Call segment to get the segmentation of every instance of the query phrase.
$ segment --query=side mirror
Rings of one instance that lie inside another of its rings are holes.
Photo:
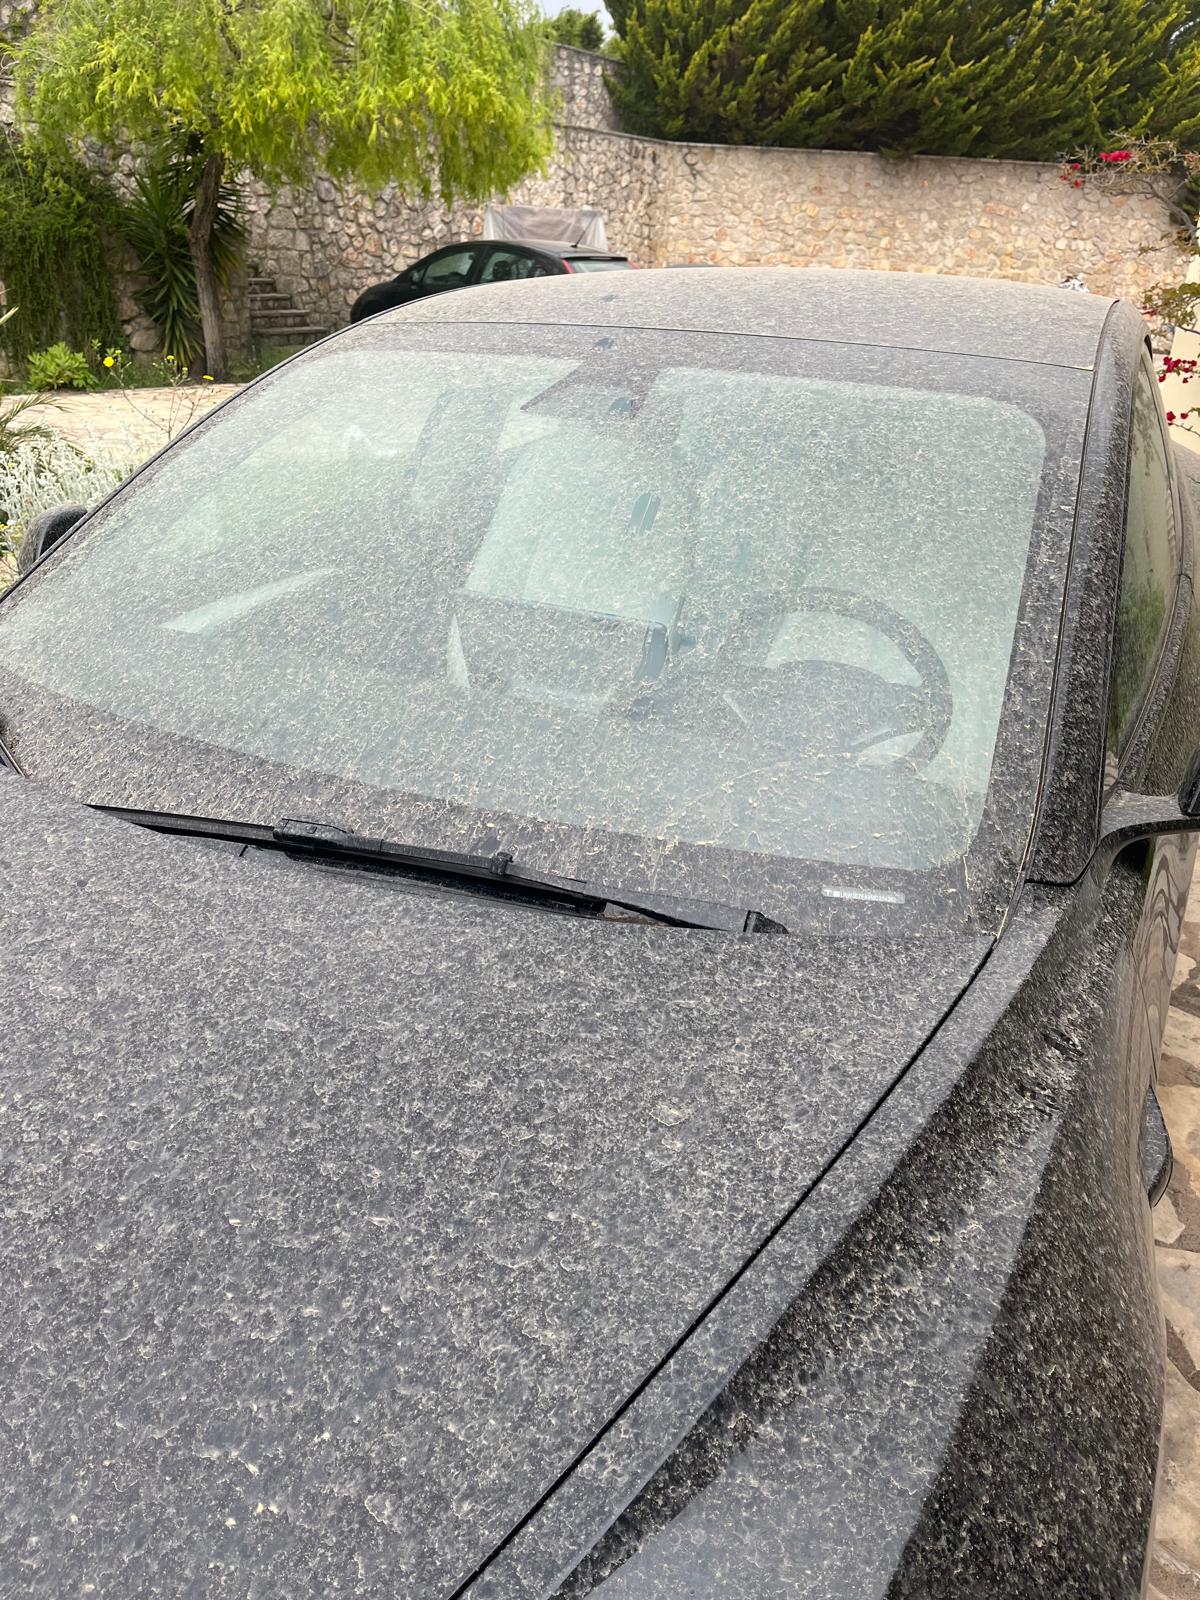
[[[18,572],[22,574],[28,571],[86,515],[87,507],[77,504],[69,504],[50,509],[38,515],[30,524],[19,548],[17,558]]]
[[[1200,748],[1192,754],[1178,793],[1173,796],[1144,796],[1117,790],[1105,806],[1101,820],[1101,844],[1113,854],[1140,840],[1171,833],[1200,832]]]

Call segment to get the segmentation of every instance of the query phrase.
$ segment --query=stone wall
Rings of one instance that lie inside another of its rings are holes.
[[[590,51],[566,46],[556,46],[550,74],[552,89],[559,98],[558,120],[563,126],[615,132],[623,131],[606,84],[606,76],[622,69],[606,57]]]
[[[561,123],[547,171],[516,186],[508,200],[541,205],[595,205],[604,212],[610,245],[651,266],[703,260],[721,265],[784,264],[948,272],[1055,282],[1075,275],[1097,293],[1117,292],[1136,301],[1160,278],[1182,275],[1183,257],[1170,240],[1172,224],[1164,206],[1148,197],[1117,195],[1062,183],[1055,164],[928,157],[890,158],[871,154],[673,143],[620,134],[604,79],[612,64],[589,52],[559,47],[553,79],[561,99]],[[481,232],[482,214],[475,208],[413,203],[390,188],[372,201],[318,178],[308,190],[271,196],[256,188],[252,197],[251,258],[322,325],[339,326],[362,287],[393,275],[435,246]]]
[[[556,146],[544,172],[519,184],[506,199],[535,205],[596,206],[604,212],[610,244],[648,265],[703,261],[724,265],[764,263],[950,272],[1054,282],[1075,275],[1096,292],[1117,292],[1137,302],[1151,283],[1183,274],[1184,259],[1169,239],[1172,226],[1164,205],[1145,197],[1114,194],[1063,184],[1055,165],[926,157],[896,159],[870,154],[715,146],[653,140],[621,134],[605,81],[614,64],[591,52],[558,46],[551,81],[559,101]],[[390,187],[375,198],[344,189],[318,175],[308,185],[271,194],[259,184],[247,183],[251,265],[276,281],[317,326],[340,326],[362,287],[395,274],[441,243],[480,234],[481,209],[412,200]],[[127,279],[121,289],[129,336],[144,346],[150,334],[138,319]],[[244,293],[228,308],[232,342],[244,344],[248,327]],[[0,0],[0,10],[31,7],[35,0]]]
[[[1173,226],[1162,204],[1146,197],[1106,193],[1062,183],[1057,165],[928,157],[891,158],[870,154],[685,145],[675,147],[666,227],[659,256],[736,265],[752,263],[932,271],[1054,282],[1073,274],[1096,292],[1116,292],[1137,301],[1148,285],[1179,266],[1180,253],[1169,238]]]
[[[319,324],[332,327],[345,323],[353,300],[367,284],[389,278],[441,244],[481,234],[482,208],[414,202],[390,186],[374,199],[341,190],[328,178],[317,178],[309,188],[287,188],[272,195],[259,185],[249,185],[250,259]],[[646,263],[658,258],[665,202],[671,188],[672,146],[584,128],[561,128],[545,173],[523,181],[505,197],[511,202],[547,206],[595,205],[604,211],[610,244]]]
[[[482,233],[482,208],[409,199],[391,184],[374,198],[341,189],[328,178],[318,176],[309,186],[269,192],[259,183],[248,184],[252,262],[317,321],[332,328],[344,322],[354,299],[366,284],[388,278],[440,245]],[[673,147],[616,134],[616,114],[604,80],[613,63],[594,52],[559,45],[554,52],[550,87],[558,99],[559,125],[554,149],[544,173],[523,181],[505,197],[509,202],[551,206],[596,205],[604,209],[613,245],[648,261],[656,248],[656,206],[663,193],[661,174]]]

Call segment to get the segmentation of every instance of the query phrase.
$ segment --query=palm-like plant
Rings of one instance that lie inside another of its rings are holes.
[[[10,451],[21,441],[46,436],[46,430],[38,424],[18,424],[17,420],[25,411],[42,402],[42,396],[28,395],[15,399],[0,407],[0,456]],[[13,317],[19,308],[14,306],[0,315],[0,326]],[[0,512],[0,524],[5,520]]]
[[[189,229],[203,156],[186,148],[168,147],[153,153],[135,179],[134,193],[124,206],[123,232],[135,255],[146,284],[137,296],[139,303],[158,329],[164,352],[183,366],[192,366],[202,358],[203,346],[195,270],[189,247]],[[224,290],[243,257],[246,237],[241,196],[232,184],[220,188],[211,239],[211,259],[219,284]]]

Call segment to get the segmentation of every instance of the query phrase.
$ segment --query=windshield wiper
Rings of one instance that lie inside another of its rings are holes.
[[[609,909],[627,911],[663,925],[740,933],[786,932],[782,926],[758,911],[671,895],[627,891],[585,881],[536,872],[518,864],[510,853],[483,855],[413,846],[381,836],[367,835],[320,820],[287,817],[270,826],[96,804],[93,809],[156,831],[225,840],[317,859],[400,870],[445,880],[477,882],[502,894],[550,899],[599,916]]]
[[[3,725],[0,723],[0,767],[4,767],[9,769],[19,776],[24,777],[25,775],[20,765],[6,743],[3,734]]]

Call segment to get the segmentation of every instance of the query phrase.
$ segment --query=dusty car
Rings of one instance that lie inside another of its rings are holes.
[[[394,278],[369,286],[357,297],[350,311],[351,324],[380,312],[453,289],[550,276],[628,269],[634,265],[626,255],[591,248],[533,241],[493,241],[469,240],[443,247],[421,258]]]
[[[382,1596],[561,1599],[1138,1596],[1151,1530],[1163,1393],[1163,1338],[1149,1248],[1149,1209],[1170,1164],[1154,1079],[1199,810],[1200,630],[1193,601],[1193,514],[1169,444],[1143,323],[1128,305],[1004,282],[748,269],[559,277],[444,297],[355,326],[273,370],[198,423],[89,515],[35,530],[32,567],[0,603],[0,1040],[4,1093],[1,1591],[26,1594]]]

